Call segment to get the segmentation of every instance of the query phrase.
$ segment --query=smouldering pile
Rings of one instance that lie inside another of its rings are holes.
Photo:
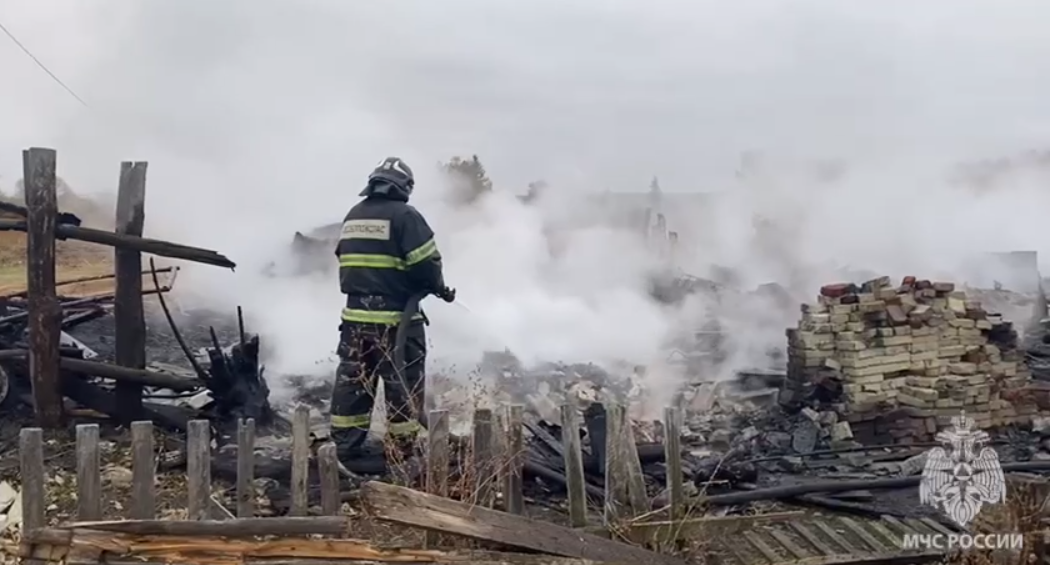
[[[853,424],[853,433],[858,441],[925,440],[963,410],[983,428],[1027,421],[1037,410],[1034,405],[1023,403],[1009,393],[1026,385],[1031,377],[1017,348],[1018,337],[1011,324],[998,314],[985,312],[980,303],[969,299],[951,283],[933,282],[906,277],[899,287],[892,286],[887,276],[860,284],[835,284],[822,287],[817,304],[803,306],[798,329],[789,329],[789,372],[780,400],[786,404],[802,402],[815,388],[841,393],[832,400],[840,414]]]

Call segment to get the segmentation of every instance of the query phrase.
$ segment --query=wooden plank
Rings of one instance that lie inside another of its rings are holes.
[[[570,527],[583,527],[587,525],[587,508],[586,487],[581,445],[579,417],[576,407],[570,403],[561,405],[561,423],[565,473],[567,482],[569,519]]]
[[[192,520],[205,520],[208,515],[211,481],[210,422],[206,420],[193,420],[188,423],[187,440],[187,496],[188,518]]]
[[[814,547],[820,555],[827,556],[832,556],[841,552],[834,549],[807,527],[799,521],[791,521],[787,524],[791,528]]]
[[[843,549],[845,553],[854,554],[868,553],[851,544],[848,540],[828,524],[823,521],[818,519],[811,523],[833,542]]]
[[[756,531],[744,531],[743,538],[765,558],[772,564],[777,564],[784,560],[781,556],[766,543]]]
[[[864,524],[873,530],[889,544],[889,551],[902,550],[903,548],[903,539],[892,531],[890,530],[888,526],[882,523],[874,521],[869,521]]]
[[[230,538],[259,536],[340,535],[345,533],[353,518],[346,516],[322,517],[281,517],[237,518],[226,520],[121,520],[77,523],[62,526],[62,530],[84,529],[144,536],[184,536],[225,537]]]
[[[322,514],[332,516],[339,514],[341,506],[341,502],[339,486],[339,473],[336,446],[333,442],[328,442],[319,448],[317,454],[321,493]]]
[[[254,516],[255,495],[254,479],[255,457],[254,451],[255,441],[255,421],[251,418],[239,420],[237,435],[237,481],[236,487],[237,505],[237,517],[242,518],[249,518]]]
[[[810,557],[810,553],[806,551],[785,533],[771,528],[771,529],[764,531],[782,546],[797,559],[804,559]]]
[[[523,487],[523,466],[524,458],[523,423],[524,409],[523,405],[511,405],[508,410],[506,443],[507,467],[503,489],[506,512],[522,515],[525,513]]]
[[[115,343],[115,361],[117,365],[137,369],[144,369],[146,364],[146,330],[143,305],[142,286],[142,260],[140,251],[114,248],[114,269],[116,280],[114,303]],[[121,162],[116,212],[115,233],[125,235],[142,236],[144,221],[145,187],[147,162]],[[119,405],[137,408],[142,406],[142,385],[128,382],[118,382],[115,391]]]
[[[870,547],[873,552],[880,553],[886,551],[888,548],[863,527],[851,518],[844,516],[840,516],[839,521],[846,529],[850,531]]]
[[[473,424],[474,428],[473,439],[474,476],[476,504],[485,507],[492,507],[494,499],[493,478],[495,469],[493,447],[493,415],[491,409],[476,409]]]
[[[62,397],[59,373],[61,310],[56,290],[55,243],[55,229],[57,217],[56,153],[53,149],[31,148],[23,152],[23,171],[25,202],[28,210],[26,224],[27,242],[26,253],[29,365],[32,393],[37,424],[45,428],[59,428],[63,423]]]
[[[606,404],[605,409],[606,433],[606,455],[604,485],[605,490],[604,521],[606,526],[613,526],[624,517],[624,508],[627,502],[628,480],[626,476],[626,464],[622,438],[624,420],[622,407],[614,404]]]
[[[673,556],[663,555],[589,534],[581,531],[430,495],[402,487],[371,481],[362,486],[361,497],[369,513],[374,517],[384,521],[462,536],[477,540],[493,542],[516,548],[562,556],[607,561],[684,565],[684,561]]]
[[[47,476],[44,468],[43,433],[40,428],[24,428],[20,430],[19,443],[20,471],[22,498],[23,530],[27,532],[44,527],[46,523],[45,516],[46,500],[45,481]]]
[[[670,521],[637,521],[618,525],[615,529],[615,536],[606,528],[601,526],[585,528],[586,532],[605,537],[621,538],[636,544],[644,546],[665,543],[670,539],[685,541],[696,540],[708,541],[714,539],[731,537],[749,529],[781,523],[792,523],[805,517],[805,513],[801,511],[788,511],[763,514],[728,516],[704,517]]]
[[[99,448],[99,424],[78,424],[76,428],[76,441],[77,507],[78,520],[85,521],[100,520],[102,515],[101,504],[101,462]]]
[[[626,466],[628,493],[628,499],[633,516],[639,516],[646,513],[650,510],[650,502],[638,452],[634,432],[630,421],[626,416],[626,409],[623,413],[623,424],[622,445]]]
[[[667,483],[670,499],[670,516],[672,520],[681,519],[684,515],[685,502],[684,489],[684,477],[682,469],[681,446],[681,411],[676,407],[667,407],[664,411],[664,416],[663,420],[665,440],[665,454]]]
[[[448,476],[450,459],[449,444],[449,419],[447,410],[433,410],[428,413],[428,439],[426,485],[427,492],[440,497],[448,496]],[[427,531],[425,543],[426,547],[435,547],[441,543],[441,537],[438,533]]]
[[[153,423],[149,421],[140,421],[131,423],[132,453],[132,474],[131,507],[130,513],[132,519],[153,519],[155,515],[155,470],[154,437]]]
[[[295,516],[306,516],[308,511],[308,475],[310,451],[310,433],[309,408],[304,405],[298,405],[295,409],[293,417],[293,433],[291,480],[291,502],[290,515]]]
[[[952,535],[956,533],[949,529],[944,525],[937,521],[927,517],[922,517],[924,518],[919,518],[920,521],[931,529],[938,533],[945,535]]]
[[[906,535],[916,533],[913,529],[894,516],[888,515],[882,515],[881,520],[886,523],[889,528],[897,533]]]

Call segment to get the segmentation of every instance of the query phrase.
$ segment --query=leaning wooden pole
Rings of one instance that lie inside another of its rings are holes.
[[[61,311],[56,289],[55,245],[55,232],[57,213],[56,150],[43,148],[31,148],[23,152],[25,202],[27,209],[27,269],[29,365],[36,420],[41,427],[56,428],[62,424],[62,398],[59,374]]]
[[[134,369],[144,369],[146,364],[146,330],[144,318],[142,287],[142,260],[140,251],[114,247],[116,284],[114,304],[115,334],[115,360],[118,365]],[[148,162],[121,162],[116,213],[115,233],[125,235],[142,236],[144,223],[145,184]],[[119,403],[124,406],[141,407],[143,387],[134,383],[118,383],[115,392]]]

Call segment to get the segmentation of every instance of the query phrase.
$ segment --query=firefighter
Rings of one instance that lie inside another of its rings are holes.
[[[366,444],[375,390],[381,378],[384,384],[388,415],[388,432],[403,445],[410,444],[422,429],[420,416],[423,409],[426,346],[424,326],[425,318],[421,310],[411,318],[404,347],[404,371],[400,374],[394,362],[395,337],[405,309],[412,298],[433,294],[449,303],[455,299],[455,291],[444,285],[441,257],[431,229],[421,214],[407,203],[414,188],[413,171],[398,157],[388,157],[369,175],[367,187],[359,194],[365,198],[352,208],[345,217],[337,250],[341,290],[346,297],[337,352],[340,360],[332,395],[330,423],[340,462],[348,470],[375,465],[364,462],[380,454]]]

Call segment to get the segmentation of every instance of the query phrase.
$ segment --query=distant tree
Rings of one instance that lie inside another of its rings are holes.
[[[441,165],[443,170],[452,178],[455,198],[462,203],[472,203],[485,194],[491,192],[493,186],[483,165],[476,154],[469,159],[464,159],[460,157],[454,157],[448,162]]]
[[[528,203],[536,200],[545,192],[549,185],[544,180],[538,180],[528,184],[528,190],[526,194],[522,199],[523,202]]]

